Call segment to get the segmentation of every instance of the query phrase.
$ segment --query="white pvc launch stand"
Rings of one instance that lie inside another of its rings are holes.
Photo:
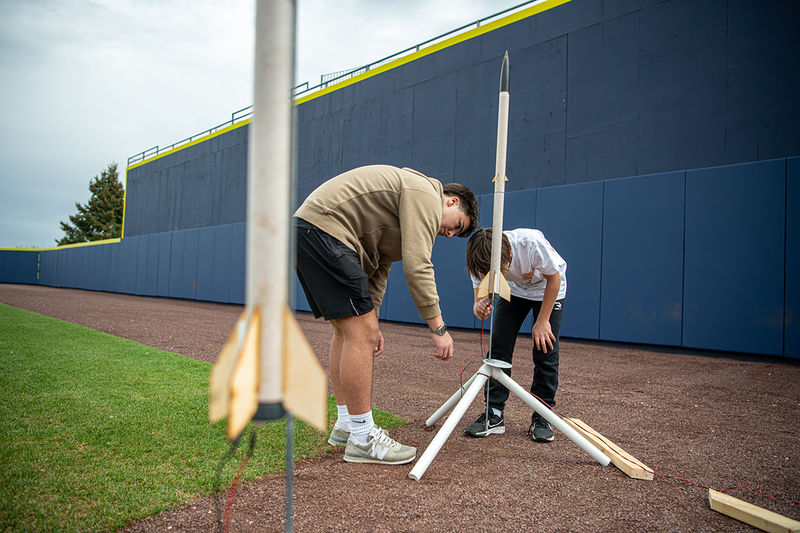
[[[587,440],[568,425],[558,416],[503,372],[502,368],[511,368],[511,364],[497,359],[484,359],[483,364],[479,370],[426,421],[426,426],[433,426],[455,405],[453,411],[410,472],[409,477],[414,480],[419,481],[472,402],[490,377],[501,383],[544,418],[553,426],[587,452],[591,457],[604,466],[609,465],[610,459]]]

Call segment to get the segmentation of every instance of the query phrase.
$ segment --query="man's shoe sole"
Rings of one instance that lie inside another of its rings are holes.
[[[330,437],[327,442],[330,445],[338,447],[346,446],[347,442],[347,440],[341,441],[336,440],[331,437]]]
[[[399,465],[408,463],[412,461],[416,458],[416,452],[415,455],[409,458],[392,461],[383,460],[366,457],[355,457],[344,455],[344,462],[378,464]]]

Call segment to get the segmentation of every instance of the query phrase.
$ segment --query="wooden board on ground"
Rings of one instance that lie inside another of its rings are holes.
[[[643,464],[596,431],[580,420],[575,418],[564,418],[565,422],[602,451],[610,458],[612,463],[631,478],[649,480],[653,479],[653,470]]]
[[[709,501],[711,509],[768,532],[782,532],[795,533],[800,532],[800,522],[749,503],[709,488]]]

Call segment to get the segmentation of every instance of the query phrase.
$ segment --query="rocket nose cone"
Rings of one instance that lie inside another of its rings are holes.
[[[508,53],[506,50],[503,60],[501,69],[500,86],[500,92],[508,92],[510,83],[509,68],[509,62]]]

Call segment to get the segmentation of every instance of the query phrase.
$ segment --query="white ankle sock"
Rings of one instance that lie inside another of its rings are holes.
[[[350,416],[348,410],[347,405],[341,405],[337,404],[338,417],[334,427],[336,429],[347,431],[349,431],[349,424]]]
[[[494,415],[498,417],[502,417],[503,413],[501,410],[492,407],[491,410]]]
[[[360,444],[366,444],[374,424],[371,409],[369,412],[359,415],[350,415],[350,432],[351,438],[353,438]]]

